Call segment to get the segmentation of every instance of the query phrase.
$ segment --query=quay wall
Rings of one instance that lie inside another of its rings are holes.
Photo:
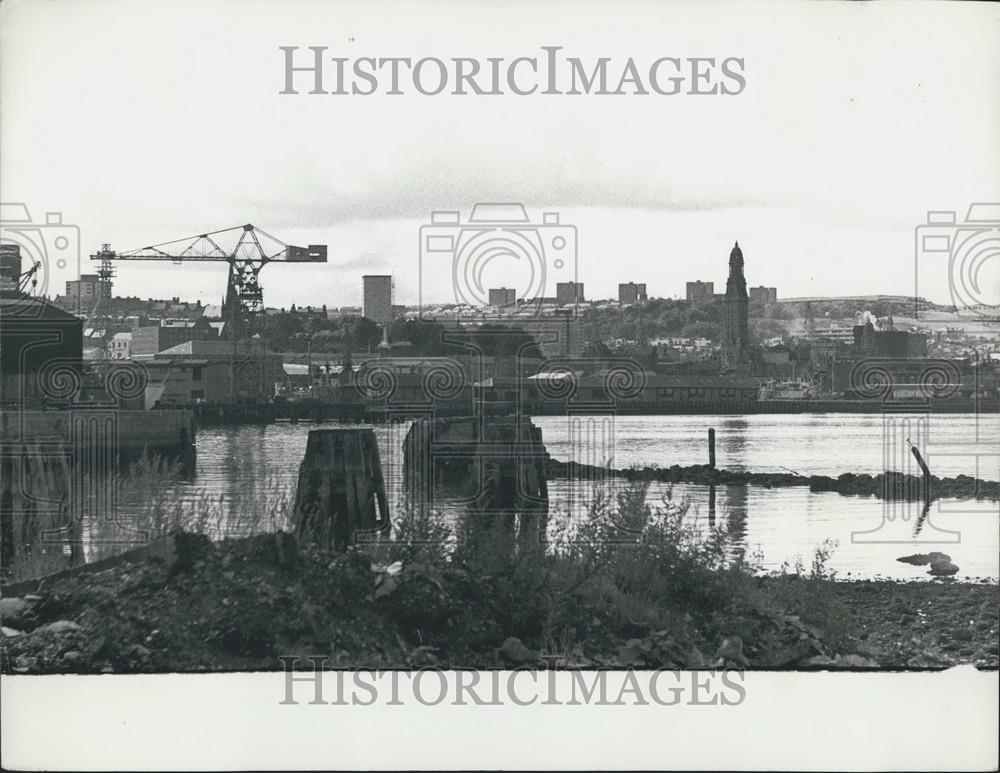
[[[721,415],[744,414],[849,413],[966,413],[995,414],[1000,412],[998,400],[950,399],[946,400],[788,400],[757,401],[735,400],[699,400],[660,402],[628,400],[578,403],[573,401],[491,401],[481,402],[463,401],[398,403],[394,401],[359,403],[339,403],[319,401],[276,403],[252,405],[201,405],[194,407],[197,426],[266,423],[277,421],[304,422],[332,421],[378,423],[392,417],[454,417],[474,415],[557,415],[599,413],[613,413],[620,416],[637,415]]]
[[[194,444],[196,430],[193,412],[186,410],[147,411],[93,408],[88,407],[68,410],[5,410],[0,413],[0,442],[4,447],[21,446],[55,446],[82,443],[105,450],[113,449],[120,453],[134,454],[146,451],[162,453],[184,451]]]

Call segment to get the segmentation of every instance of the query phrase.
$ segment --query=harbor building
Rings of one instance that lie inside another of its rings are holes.
[[[44,299],[10,292],[0,295],[0,402],[21,409],[48,401],[71,401],[76,398],[82,379],[83,347],[83,321]]]
[[[131,333],[128,349],[128,356],[137,359],[150,358],[162,351],[190,341],[219,341],[219,332],[204,317],[189,325],[135,325]]]
[[[855,353],[870,357],[905,358],[921,358],[927,356],[927,334],[891,329],[876,330],[870,321],[863,324],[855,325],[853,329],[853,343]]]

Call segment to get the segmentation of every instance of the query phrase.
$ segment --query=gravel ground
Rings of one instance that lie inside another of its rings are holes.
[[[7,587],[1,600],[0,670],[6,673],[109,673],[280,669],[279,655],[328,655],[330,667],[500,667],[541,665],[545,644],[528,629],[513,630],[501,622],[508,611],[498,599],[496,580],[469,570],[422,566],[380,566],[363,552],[333,553],[299,548],[294,539],[281,533],[214,543],[199,535],[180,535],[132,559],[124,557],[108,566],[47,580],[39,585]],[[748,579],[746,599],[724,612],[643,626],[611,609],[598,616],[581,609],[581,622],[592,617],[590,630],[569,647],[560,665],[586,667],[938,669],[965,663],[997,669],[1000,590],[995,582],[963,583],[948,579],[915,582],[871,581],[838,582],[792,577]]]

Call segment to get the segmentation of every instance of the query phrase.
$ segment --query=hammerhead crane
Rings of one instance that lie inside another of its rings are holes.
[[[259,275],[264,266],[273,262],[296,263],[327,263],[327,245],[291,246],[250,224],[246,224],[124,252],[115,252],[106,242],[100,251],[91,255],[91,260],[101,260],[99,275],[104,279],[114,275],[112,261],[170,261],[176,264],[187,262],[224,262],[230,264],[223,313],[224,325],[223,336],[233,342],[231,383],[234,397],[241,391],[241,373],[259,358],[261,378],[256,390],[257,396],[266,395],[264,355],[265,351],[264,336],[265,310]],[[253,349],[259,349],[255,357]]]

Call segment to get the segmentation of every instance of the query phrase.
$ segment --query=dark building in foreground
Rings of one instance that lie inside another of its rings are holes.
[[[82,381],[82,355],[83,345],[82,320],[45,300],[13,293],[4,293],[0,298],[0,402],[25,407],[44,401],[68,401],[76,397]]]
[[[750,364],[750,353],[748,323],[748,295],[744,273],[744,258],[737,241],[729,258],[729,271],[723,309],[721,353],[722,371],[743,374],[748,373]]]

